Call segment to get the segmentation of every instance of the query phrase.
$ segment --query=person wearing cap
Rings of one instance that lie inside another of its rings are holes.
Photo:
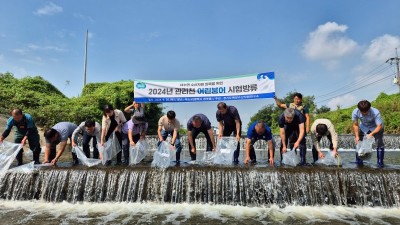
[[[117,109],[114,109],[112,105],[108,104],[103,107],[102,128],[100,144],[103,146],[104,144],[109,138],[113,132],[114,132],[119,144],[122,149],[122,141],[121,128],[123,124],[127,121],[122,111]],[[122,152],[117,153],[117,164],[121,164],[122,162]],[[102,159],[102,153],[100,153],[100,159]]]
[[[52,128],[48,129],[44,132],[44,136],[46,141],[46,147],[44,159],[44,163],[50,163],[53,165],[55,165],[61,156],[66,147],[68,139],[71,139],[74,131],[77,127],[74,123],[68,122],[60,122],[53,126]],[[75,153],[72,153],[73,163],[75,165],[79,164],[78,158]],[[56,148],[59,143],[60,145],[60,149],[57,154]]]
[[[187,123],[187,132],[189,144],[189,148],[191,159],[192,161],[196,160],[196,147],[195,140],[198,135],[200,132],[204,134],[207,141],[207,144],[206,151],[212,151],[216,149],[216,146],[212,128],[211,129],[211,124],[208,118],[203,114],[196,114],[190,118]]]
[[[274,164],[274,160],[275,144],[273,140],[271,129],[262,121],[255,121],[250,125],[247,133],[246,144],[246,154],[244,162],[246,165],[249,161],[252,163],[256,163],[256,156],[255,152],[254,147],[255,142],[259,140],[264,140],[267,142],[268,148],[268,160],[271,166],[272,165]]]
[[[296,109],[291,108],[287,108],[280,116],[278,120],[278,124],[280,129],[281,145],[282,145],[281,158],[282,160],[282,153],[286,153],[288,147],[291,149],[298,149],[299,147],[300,153],[300,165],[306,165],[306,144],[304,124],[306,120],[304,116],[301,112]]]
[[[144,114],[140,112],[136,111],[138,112],[135,112],[131,119],[126,122],[122,127],[122,147],[124,155],[124,164],[128,165],[129,163],[129,150],[130,146],[135,146],[135,145],[140,139],[144,139],[148,128],[148,124],[145,120]]]
[[[134,116],[135,112],[138,112],[144,114],[145,112],[145,104],[143,103],[138,103],[134,101],[133,102],[133,103],[125,108],[124,111],[125,112],[130,114],[132,118]]]
[[[25,145],[28,139],[29,147],[33,153],[33,159],[35,164],[40,164],[39,157],[41,151],[40,146],[40,137],[34,120],[30,114],[23,113],[21,109],[17,108],[13,109],[11,113],[12,115],[7,121],[6,129],[0,137],[0,143],[2,143],[5,138],[10,134],[12,127],[16,126],[15,127],[14,132],[14,143],[21,143],[21,145]],[[22,147],[20,151],[17,155],[18,166],[23,164],[23,151]]]
[[[312,151],[314,163],[318,160],[318,157],[322,159],[324,155],[321,151],[319,143],[322,138],[322,137],[326,136],[330,142],[330,149],[333,150],[333,154],[336,156],[337,154],[338,136],[333,125],[330,120],[326,119],[316,119],[312,125],[310,130],[312,142],[313,144]]]
[[[366,100],[362,100],[357,104],[357,108],[353,110],[352,115],[353,127],[355,138],[356,144],[363,140],[364,136],[367,136],[367,138],[374,138],[377,146],[377,163],[380,168],[384,166],[384,144],[383,140],[384,126],[383,120],[380,113],[378,109],[371,107],[371,103]],[[363,165],[363,159],[359,158],[356,152],[356,162],[359,166]],[[359,125],[358,120],[361,120]]]
[[[82,139],[83,137],[82,144],[83,151],[88,159],[89,157],[90,159],[90,148],[89,146],[90,140],[94,140],[92,141],[93,151],[93,158],[97,159],[99,158],[99,154],[97,146],[97,141],[100,141],[101,131],[101,127],[99,123],[91,119],[88,119],[80,124],[74,131],[72,135],[72,147],[73,147],[77,146],[76,145],[75,139],[76,141],[78,137],[78,134],[82,134]]]
[[[180,123],[177,118],[176,120],[176,115],[174,111],[170,110],[171,111],[168,111],[166,115],[164,115],[159,119],[158,124],[158,131],[157,131],[159,139],[158,145],[163,141],[167,140],[168,135],[171,135],[171,140],[170,145],[175,146],[176,152],[176,163],[179,164],[180,162],[180,156],[182,148],[180,141],[179,131],[180,127]]]
[[[238,159],[240,150],[241,124],[242,126],[242,124],[237,108],[233,106],[227,106],[225,102],[220,102],[217,106],[218,110],[216,112],[216,118],[219,123],[219,131],[218,136],[220,139],[223,135],[224,137],[229,136],[233,133],[233,134],[236,138],[237,142],[237,148],[234,153],[233,160],[234,163],[238,163]]]

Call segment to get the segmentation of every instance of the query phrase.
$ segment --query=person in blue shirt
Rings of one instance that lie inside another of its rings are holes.
[[[357,108],[353,110],[352,114],[353,128],[355,136],[355,140],[357,144],[362,141],[365,134],[369,138],[375,138],[375,142],[377,146],[377,162],[379,168],[384,166],[383,159],[384,161],[384,141],[383,143],[384,124],[382,118],[379,111],[375,108],[371,107],[371,103],[367,100],[363,100],[358,103]],[[356,161],[357,165],[363,165],[363,162],[358,156],[356,152]],[[359,121],[360,119],[360,125]]]
[[[9,118],[7,122],[6,129],[3,133],[0,138],[0,143],[2,143],[5,138],[10,134],[12,127],[16,126],[15,127],[14,132],[14,143],[20,143],[25,146],[27,139],[29,143],[29,147],[33,153],[33,159],[35,164],[40,164],[39,158],[41,150],[40,147],[40,137],[34,120],[30,114],[23,113],[21,109],[17,108],[12,111],[12,117]],[[18,165],[23,165],[23,149],[21,149],[17,156]]]
[[[67,144],[67,140],[72,138],[73,133],[78,126],[73,123],[67,122],[59,122],[51,128],[46,130],[44,133],[44,135],[46,142],[46,147],[44,161],[43,163],[50,163],[55,165],[65,149]],[[73,160],[73,164],[75,165],[79,164],[78,158],[75,153],[72,153]],[[61,148],[57,154],[56,148],[59,143]]]
[[[263,140],[267,141],[268,147],[268,156],[269,162],[272,166],[274,163],[274,159],[275,145],[273,141],[272,136],[271,129],[262,121],[257,121],[252,123],[248,129],[246,143],[246,157],[244,161],[246,165],[250,160],[251,164],[256,162],[256,156],[254,148],[254,143],[259,140]]]

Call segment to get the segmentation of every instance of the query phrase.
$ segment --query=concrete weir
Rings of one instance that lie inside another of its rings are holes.
[[[274,204],[284,207],[288,205],[311,206],[326,205],[343,206],[400,207],[400,169],[392,169],[356,168],[356,169],[320,167],[296,167],[292,168],[278,167],[236,166],[217,167],[213,166],[208,167],[197,165],[189,165],[177,167],[171,167],[165,170],[155,169],[147,165],[140,165],[133,167],[110,167],[88,168],[80,166],[71,168],[61,167],[40,169],[31,173],[14,173],[8,172],[0,181],[0,198],[8,200],[40,200],[49,202],[136,202],[177,203],[199,203],[250,206],[268,206]]]

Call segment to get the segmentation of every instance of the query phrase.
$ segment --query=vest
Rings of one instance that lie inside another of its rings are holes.
[[[293,103],[290,103],[289,106],[289,108],[297,109],[298,110],[304,115],[304,109],[303,105],[298,106]]]

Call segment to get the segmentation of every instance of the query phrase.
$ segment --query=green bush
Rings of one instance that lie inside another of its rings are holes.
[[[125,107],[132,104],[133,88],[133,81],[121,81],[110,83],[90,83],[85,86],[80,97],[68,98],[50,83],[39,76],[33,77],[26,77],[19,79],[15,78],[12,73],[0,74],[0,104],[0,113],[9,115],[13,108],[20,108],[25,112],[30,113],[35,119],[37,126],[50,127],[59,122],[64,121],[75,122],[77,125],[88,118],[92,118],[101,123],[102,113],[102,107],[106,104],[111,104],[115,109],[119,109],[123,111]],[[162,113],[162,109],[161,104],[152,103],[154,104],[146,104],[146,116],[149,123],[149,127],[148,134],[157,134],[157,122]],[[126,118],[130,119],[131,115],[125,114]]]
[[[261,109],[254,115],[251,117],[248,126],[255,121],[262,120],[270,127],[272,132],[276,134],[280,133],[279,132],[278,120],[281,114],[283,113],[284,109],[279,108],[276,104],[270,104],[265,106]],[[317,107],[314,101],[316,97],[312,96],[303,96],[303,104],[306,105],[309,109],[309,113],[311,121],[312,122],[313,111],[318,111],[325,112],[331,110],[325,106],[324,105],[321,109],[317,109]],[[295,91],[291,92],[289,92],[283,99],[279,99],[281,103],[289,103],[293,102],[294,94],[297,92]]]
[[[348,134],[353,133],[352,122],[352,112],[357,106],[353,106],[345,109],[339,109],[335,111],[330,111],[330,109],[325,106],[318,108],[314,102],[314,96],[303,96],[303,103],[309,107],[310,115],[310,126],[315,119],[324,118],[331,120],[334,125],[337,132],[341,134]],[[372,106],[380,111],[383,121],[384,121],[385,133],[392,134],[400,134],[400,105],[398,102],[400,98],[400,94],[395,94],[389,95],[382,93],[375,99],[377,100],[371,102]],[[277,134],[279,131],[277,121],[283,110],[278,107],[274,104],[271,104],[264,107],[251,117],[249,125],[253,122],[259,120],[263,120],[270,126],[273,133]],[[293,92],[289,92],[281,101],[282,103],[293,102]]]
[[[396,94],[388,95],[382,92],[375,100],[371,102],[372,107],[376,108],[380,111],[383,122],[384,120],[385,133],[392,134],[400,134],[400,105],[397,100],[400,99],[400,94]],[[321,114],[317,115],[316,119],[317,118],[326,118],[331,120],[335,127],[338,133],[344,134],[348,134],[353,133],[351,115],[356,106],[351,107],[346,109],[342,109]]]

